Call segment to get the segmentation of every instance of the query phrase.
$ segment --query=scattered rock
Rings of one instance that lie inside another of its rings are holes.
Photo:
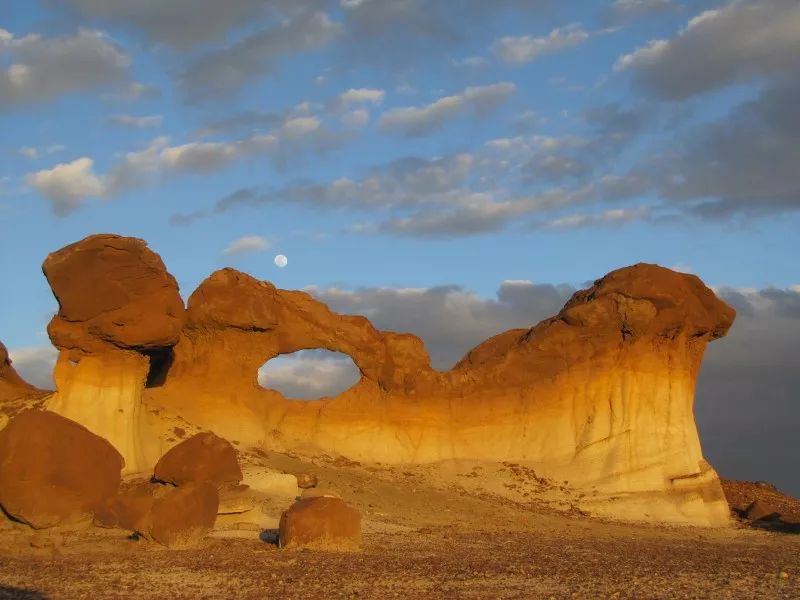
[[[254,509],[258,503],[254,492],[246,485],[226,485],[219,489],[219,501],[218,514],[240,514]]]
[[[302,499],[303,498],[325,497],[330,498],[337,498],[341,499],[341,494],[337,491],[333,489],[329,488],[310,488],[302,490],[301,495]]]
[[[230,443],[210,432],[205,432],[197,434],[173,447],[158,462],[153,473],[157,480],[180,486],[190,482],[200,482],[210,481],[219,488],[224,485],[236,485],[241,482],[243,475],[238,463],[236,451]]]
[[[124,465],[123,458],[110,443],[77,423],[49,411],[29,410],[18,414],[0,433],[0,504],[9,515],[37,529],[75,522],[90,518],[96,508],[109,498],[115,495],[120,484],[120,472]]]
[[[265,467],[257,465],[248,465],[243,468],[243,476],[242,483],[247,485],[255,491],[260,492],[273,497],[285,497],[290,501],[298,495],[298,491],[297,478],[293,475],[284,473]]]
[[[348,506],[341,499],[328,497],[311,497],[299,499],[282,515],[279,526],[279,537],[281,548],[305,548],[325,550],[341,550],[350,551],[359,549],[361,538],[361,516],[358,510]]]
[[[213,529],[217,514],[219,501],[217,488],[209,481],[202,482],[190,482],[170,491],[154,501],[150,517],[149,530],[146,535],[159,543],[172,548],[193,547]]]
[[[316,487],[318,483],[318,479],[316,473],[306,472],[304,473],[300,473],[296,475],[297,481],[297,486],[302,489],[312,488]]]
[[[779,518],[780,514],[770,505],[763,501],[757,499],[748,506],[745,512],[745,518],[751,521],[759,521]]]

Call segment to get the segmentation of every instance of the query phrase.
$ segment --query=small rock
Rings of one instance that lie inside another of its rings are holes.
[[[765,502],[757,499],[748,506],[745,512],[745,517],[751,521],[757,521],[778,518],[780,515],[774,508]]]
[[[281,548],[305,548],[325,550],[339,550],[350,551],[359,549],[361,538],[361,516],[359,511],[345,504],[341,499],[328,497],[309,497],[298,500],[281,517],[279,528],[279,537]]]
[[[298,488],[307,489],[316,487],[318,483],[318,479],[316,473],[306,472],[304,473],[296,474]]]
[[[779,577],[782,579],[789,579],[789,575],[787,572],[783,571],[781,573],[780,571]]]

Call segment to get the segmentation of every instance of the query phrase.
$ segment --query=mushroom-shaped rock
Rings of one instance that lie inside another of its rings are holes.
[[[77,423],[48,411],[30,410],[18,414],[0,433],[0,505],[9,515],[38,529],[79,521],[90,516],[105,500],[115,495],[120,484],[120,472],[124,464],[122,456],[106,441]]]
[[[125,456],[127,473],[144,472],[157,460],[158,442],[147,437],[141,406],[145,386],[162,384],[172,358],[172,346],[177,343],[185,318],[185,311],[175,278],[168,273],[160,257],[140,239],[108,234],[93,235],[50,254],[44,262],[43,271],[59,304],[59,309],[47,328],[53,343],[60,351],[54,374],[57,391],[47,402],[47,408],[80,423],[109,441]]]
[[[180,486],[190,482],[203,482],[208,481],[219,487],[226,485],[235,485],[242,481],[242,472],[238,463],[236,451],[230,443],[210,432],[201,432],[178,444],[168,451],[157,463],[154,471],[155,479]]]
[[[353,551],[359,548],[361,540],[361,516],[359,511],[349,506],[342,499],[324,496],[300,498],[282,515],[279,528],[279,537],[281,548],[308,548],[312,549]]]
[[[150,518],[149,529],[146,535],[161,544],[173,548],[191,547],[195,545],[213,529],[218,511],[219,501],[217,488],[213,483],[206,481],[187,483],[171,490],[153,502]]]

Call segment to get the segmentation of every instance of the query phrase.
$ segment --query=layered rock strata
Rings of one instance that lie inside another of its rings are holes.
[[[140,449],[158,445],[159,426],[136,417],[143,402],[161,414],[177,415],[194,425],[239,443],[312,454],[334,454],[362,462],[415,464],[454,460],[525,463],[542,476],[564,482],[582,495],[581,506],[591,512],[615,517],[701,524],[727,523],[728,513],[717,475],[703,458],[693,415],[694,387],[706,344],[726,334],[736,314],[696,277],[647,264],[618,269],[573,296],[557,315],[532,327],[500,333],[474,348],[449,372],[433,370],[421,339],[413,335],[378,331],[365,317],[336,314],[305,292],[283,290],[230,268],[215,272],[190,296],[185,314],[173,279],[141,240],[96,235],[49,256],[44,267],[61,307],[49,330],[61,354],[56,370],[57,396],[50,406],[112,441],[136,470],[149,470],[155,461]],[[257,384],[258,367],[278,355],[316,347],[348,354],[361,371],[361,381],[339,396],[313,401],[294,401]],[[105,293],[90,301],[82,291],[102,285]],[[159,381],[153,385],[154,361]]]
[[[127,473],[145,471],[159,455],[158,448],[149,449],[143,444],[148,435],[143,429],[142,398],[145,388],[158,382],[171,356],[171,347],[176,343],[183,324],[184,308],[175,280],[166,270],[159,256],[150,250],[143,240],[112,235],[94,235],[50,254],[43,264],[43,270],[58,302],[59,309],[47,328],[51,341],[60,351],[54,373],[57,391],[46,403],[48,409],[80,423],[111,442],[125,456]]]

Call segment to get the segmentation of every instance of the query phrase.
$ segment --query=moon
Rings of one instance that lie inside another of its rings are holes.
[[[282,268],[286,267],[288,263],[288,260],[286,256],[282,254],[277,254],[274,259],[274,262],[277,267]]]

